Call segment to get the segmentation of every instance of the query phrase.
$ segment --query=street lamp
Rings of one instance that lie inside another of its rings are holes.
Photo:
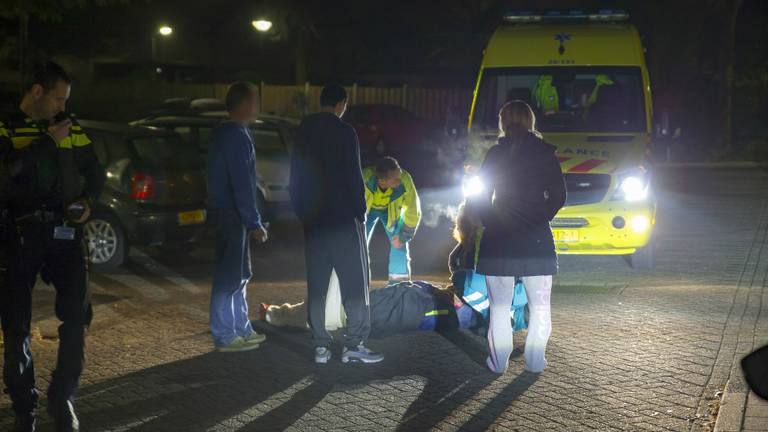
[[[159,37],[166,38],[170,37],[173,33],[173,28],[168,25],[164,24],[159,26],[156,33],[152,33],[151,38],[151,61],[154,66],[157,62],[157,54],[158,48],[157,46],[158,42],[157,40]],[[163,71],[160,67],[156,67],[155,71],[156,73],[155,77]]]
[[[258,20],[253,20],[251,23],[255,30],[256,30],[263,33],[268,31],[272,28],[273,24],[272,21],[265,19],[256,19]]]

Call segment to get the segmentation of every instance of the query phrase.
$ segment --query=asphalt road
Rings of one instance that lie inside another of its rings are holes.
[[[89,335],[89,362],[78,404],[85,430],[425,430],[700,430],[712,427],[710,409],[718,391],[739,373],[732,365],[746,352],[768,342],[768,172],[755,168],[705,168],[679,167],[659,169],[655,180],[659,197],[657,269],[650,271],[633,271],[621,257],[562,256],[553,296],[553,331],[548,350],[549,369],[537,376],[522,373],[522,358],[517,351],[507,374],[498,378],[484,370],[484,340],[464,332],[448,335],[416,333],[370,341],[388,356],[383,364],[366,368],[344,366],[335,362],[322,369],[311,364],[311,347],[306,333],[261,327],[270,338],[259,350],[229,356],[212,352],[207,326],[207,301],[212,263],[210,247],[175,255],[152,248],[133,250],[130,262],[117,272],[92,276],[96,318]],[[300,231],[291,223],[275,224],[270,244],[254,248],[254,279],[249,287],[250,305],[300,301],[304,296],[304,270]],[[446,256],[453,244],[447,223],[421,230],[412,248],[416,276],[441,284],[447,281]],[[56,320],[52,312],[53,289],[39,284],[35,297],[34,344],[41,389],[46,387],[55,354]],[[384,278],[386,247],[380,232],[372,251],[374,277]],[[768,430],[768,418],[746,414],[741,423],[746,430]],[[3,395],[0,399],[0,430],[10,425],[9,400]],[[525,335],[515,334],[515,344],[521,351]]]

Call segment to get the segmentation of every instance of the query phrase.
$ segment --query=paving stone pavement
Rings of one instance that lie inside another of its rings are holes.
[[[141,253],[118,275],[94,275],[96,319],[88,337],[88,364],[77,403],[85,431],[157,431],[384,430],[655,431],[695,431],[712,429],[708,408],[728,382],[735,387],[740,377],[737,363],[743,354],[768,342],[767,284],[768,250],[764,250],[768,233],[768,174],[759,170],[694,170],[666,172],[660,176],[659,263],[655,272],[634,272],[616,257],[563,257],[552,299],[553,329],[547,353],[550,368],[538,375],[523,372],[522,355],[525,332],[515,334],[515,350],[508,374],[495,376],[484,369],[485,340],[470,333],[413,333],[370,341],[387,355],[385,362],[374,366],[348,366],[335,361],[321,368],[312,363],[308,333],[258,326],[269,338],[258,350],[236,354],[212,353],[207,324],[207,285],[205,264],[195,269],[176,267],[156,255]],[[35,299],[35,326],[40,332],[33,343],[40,387],[45,388],[54,361],[56,342],[50,289],[40,286]],[[249,303],[295,301],[303,299],[303,284],[295,278],[262,280],[257,276],[250,286]],[[739,430],[766,430],[767,409],[745,393],[746,404],[740,415]],[[0,398],[0,431],[9,428],[12,420],[8,399]],[[443,272],[423,276],[438,283],[446,280]],[[42,415],[41,430],[52,430],[49,420]],[[285,253],[286,261],[296,260],[300,253]]]

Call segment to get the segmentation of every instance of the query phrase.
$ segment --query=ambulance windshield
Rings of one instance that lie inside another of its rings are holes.
[[[472,127],[479,131],[497,130],[499,108],[508,101],[522,100],[529,104],[536,115],[538,129],[543,132],[643,132],[647,129],[640,67],[591,67],[547,67],[485,68],[477,94]]]

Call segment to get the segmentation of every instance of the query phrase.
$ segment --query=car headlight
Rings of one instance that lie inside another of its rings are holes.
[[[649,194],[650,186],[650,180],[647,171],[643,170],[637,170],[619,176],[618,188],[614,194],[612,200],[620,200],[633,202],[647,199]]]
[[[471,197],[479,195],[485,191],[485,187],[479,176],[473,176],[465,179],[462,186],[463,194],[465,198]]]

